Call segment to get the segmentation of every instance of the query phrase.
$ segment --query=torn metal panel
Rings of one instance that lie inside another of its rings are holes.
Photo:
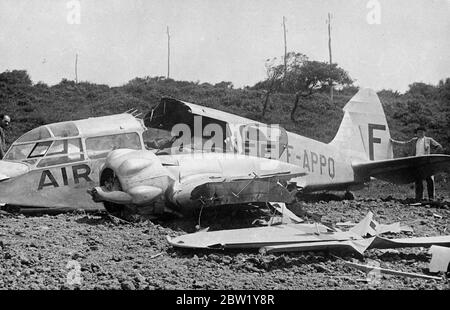
[[[434,245],[430,247],[430,253],[433,255],[429,264],[429,271],[432,272],[437,272],[441,271],[446,272],[449,270],[450,256],[450,248]]]
[[[289,225],[282,225],[242,229],[226,230],[210,232],[201,232],[179,236],[168,240],[170,244],[176,247],[197,248],[260,248],[265,246],[296,243],[303,242],[320,242],[332,240],[337,241],[341,240],[358,239],[359,237],[347,232],[334,233],[327,227],[323,225],[307,224],[294,224]],[[321,232],[318,235],[317,231]]]
[[[450,234],[445,236],[423,237],[402,238],[394,239],[389,239],[378,237],[380,236],[373,237],[373,240],[368,249],[374,249],[372,248],[381,249],[395,248],[416,247],[429,247],[433,245],[450,246]]]
[[[207,232],[201,232],[180,236],[172,239],[168,238],[170,244],[176,247],[199,248],[220,248],[225,249],[238,248],[242,249],[249,248],[260,248],[261,253],[288,252],[322,250],[350,250],[362,254],[369,249],[383,249],[413,247],[428,247],[434,245],[450,245],[450,236],[421,237],[390,239],[379,237],[377,233],[395,228],[400,230],[400,225],[386,225],[380,229],[380,225],[373,220],[373,215],[370,211],[365,218],[349,231],[345,232],[334,230],[321,224],[286,224],[275,226]],[[276,206],[281,212],[285,211],[282,206]],[[366,238],[374,233],[375,237]]]
[[[409,226],[405,225],[401,225],[400,222],[394,222],[396,223],[388,224],[379,224],[379,225],[376,230],[377,232],[377,234],[390,233],[410,232],[413,232],[413,228]]]
[[[303,219],[302,219],[297,216],[291,211],[287,208],[285,203],[269,203],[272,207],[282,215],[282,222],[284,223],[288,223],[292,222],[295,223],[299,223],[303,222]]]
[[[348,251],[350,252],[355,251],[362,255],[367,248],[371,241],[367,239],[357,239],[355,240],[338,241],[334,240],[333,241],[315,242],[308,242],[289,244],[281,245],[265,246],[260,249],[260,253],[266,254],[270,253],[283,252],[293,252],[316,251],[332,250],[341,251]]]
[[[262,253],[287,252],[322,250],[353,250],[362,255],[367,249],[380,249],[414,247],[428,247],[432,245],[450,245],[450,236],[425,237],[392,239],[387,239],[377,236],[365,239],[351,232],[332,232],[324,225],[317,226],[313,224],[298,224],[296,225],[282,225],[269,227],[265,227],[209,232],[202,232],[180,236],[172,239],[168,239],[170,244],[176,247],[197,248],[214,248],[231,249],[260,248]],[[319,226],[320,233],[316,233]]]
[[[349,221],[345,221],[347,222],[336,223],[336,226],[341,227],[353,227],[357,224]]]
[[[144,117],[144,122],[147,127],[159,127],[163,122],[172,124],[185,123],[187,116],[201,116],[207,119],[229,123],[248,124],[257,123],[256,121],[241,117],[237,115],[225,112],[191,103],[168,97],[163,97],[158,105]],[[171,130],[172,126],[165,126]]]
[[[298,191],[289,191],[284,187],[270,180],[260,179],[255,179],[253,180],[242,180],[218,182],[209,182],[194,188],[191,193],[191,200],[198,200],[196,199],[208,200],[212,206],[219,205],[247,203],[253,202],[276,201],[291,202],[295,200],[295,195]]]
[[[385,233],[413,232],[412,228],[408,226],[402,225],[398,222],[390,224],[381,224],[374,220],[372,211],[368,213],[362,221],[357,224],[354,224],[353,228],[350,229],[350,231],[363,237],[368,236],[374,236]],[[347,222],[339,226],[351,226],[352,223]]]
[[[353,227],[350,231],[359,236],[364,237],[368,235],[371,236],[377,235],[377,233],[376,229],[378,225],[378,223],[373,220],[373,213],[369,211],[365,218]]]
[[[378,236],[369,238],[349,240],[333,240],[326,243],[321,249],[320,244],[316,246],[315,250],[338,249],[352,249],[362,255],[367,249],[388,249],[395,248],[418,247],[428,247],[434,245],[445,245],[450,246],[450,236],[422,237],[411,238],[391,239],[382,238]],[[295,243],[291,244],[286,244],[267,247],[263,250],[267,253],[280,252],[291,252],[312,250],[308,244],[302,243]]]

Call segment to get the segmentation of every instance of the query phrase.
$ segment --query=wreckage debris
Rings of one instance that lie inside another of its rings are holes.
[[[261,253],[307,251],[340,250],[352,251],[362,255],[367,249],[383,249],[413,247],[428,247],[434,245],[450,246],[450,236],[422,237],[391,239],[379,237],[381,233],[400,230],[400,225],[394,224],[382,226],[373,220],[373,215],[370,211],[364,219],[348,231],[342,231],[330,228],[322,224],[286,224],[274,226],[206,232],[199,232],[180,236],[173,238],[167,237],[171,246],[178,247],[204,249],[259,249]]]
[[[164,254],[162,251],[161,253],[160,253],[150,256],[150,259],[154,259]]]
[[[448,236],[424,237],[393,239],[388,239],[377,236],[369,238],[352,239],[340,241],[331,240],[322,244],[314,244],[306,242],[293,243],[284,245],[277,245],[267,246],[261,249],[261,253],[289,252],[319,250],[353,250],[362,255],[366,250],[373,249],[388,249],[414,247],[429,247],[432,245],[439,245],[450,246],[450,235]]]
[[[414,232],[411,227],[402,225],[398,222],[390,224],[380,224],[373,219],[373,213],[369,211],[366,216],[362,221],[357,224],[347,223],[343,223],[347,226],[353,226],[352,231],[357,234],[363,237],[368,236],[374,236],[386,233]]]
[[[334,231],[329,228],[320,224],[316,226],[315,224],[285,224],[266,227],[258,227],[242,229],[225,230],[208,232],[203,231],[172,238],[168,237],[169,243],[175,247],[194,248],[202,249],[211,248],[252,248],[257,249],[267,245],[298,242],[300,240],[320,241],[320,235],[317,235],[317,228],[322,235]]]
[[[429,264],[429,271],[432,272],[437,272],[441,271],[445,272],[449,272],[450,254],[450,248],[439,246],[433,245],[430,249],[430,253],[433,255]]]
[[[384,274],[391,275],[408,277],[425,279],[432,280],[442,280],[442,278],[440,277],[426,275],[422,274],[405,272],[398,271],[390,269],[383,268],[375,266],[365,265],[355,263],[351,262],[345,261],[345,265],[356,268],[363,271],[367,273],[372,272],[376,272],[380,274]]]
[[[287,208],[285,203],[270,203],[271,206],[282,215],[282,222],[284,223],[288,223],[290,222],[295,223],[299,223],[303,222],[303,219],[302,219],[297,216],[291,211]]]

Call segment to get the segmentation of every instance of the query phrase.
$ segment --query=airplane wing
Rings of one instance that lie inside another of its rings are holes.
[[[263,175],[257,175],[241,177],[225,178],[219,178],[213,181],[209,180],[195,186],[191,192],[191,200],[198,200],[207,201],[212,205],[220,205],[244,203],[273,201],[282,202],[290,202],[294,200],[297,189],[296,187],[292,188],[288,186],[289,180],[306,175],[306,173],[292,173],[286,170],[285,172]]]
[[[450,155],[426,155],[422,156],[418,156],[368,162],[353,165],[356,179],[365,179],[371,177],[397,184],[406,184],[414,182],[418,178],[423,179],[440,172],[450,172]]]

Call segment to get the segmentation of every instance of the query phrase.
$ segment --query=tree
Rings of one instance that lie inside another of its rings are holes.
[[[16,70],[8,71],[8,70],[0,74],[0,83],[3,83],[11,85],[17,85],[32,86],[32,82],[26,70]]]
[[[412,95],[412,97],[422,97],[426,99],[432,99],[437,97],[438,95],[438,90],[435,86],[428,84],[420,82],[415,82],[409,85],[409,90],[405,93]]]
[[[298,107],[301,97],[305,98],[310,96],[316,91],[335,86],[348,86],[354,83],[346,71],[335,64],[329,64],[325,62],[313,61],[308,60],[307,56],[301,53],[289,52],[286,57],[286,72],[284,63],[280,63],[276,58],[266,60],[266,69],[267,79],[256,84],[253,89],[265,89],[265,94],[263,104],[262,116],[265,115],[271,94],[277,91],[281,91],[289,93],[295,94],[295,98],[291,115],[291,119],[295,122],[295,113]]]
[[[447,101],[443,101],[448,105],[446,106],[449,106],[450,98],[450,78],[446,78],[445,80],[440,80],[438,86],[438,88],[439,96],[443,99]]]
[[[229,81],[224,81],[214,84],[214,87],[217,88],[233,89],[233,83]]]
[[[264,117],[268,106],[269,100],[271,94],[279,89],[281,85],[281,79],[283,75],[284,69],[284,64],[279,64],[277,58],[273,58],[271,59],[267,59],[265,65],[266,69],[267,79],[261,83],[260,83],[259,87],[265,88],[264,104],[263,105],[262,116]],[[258,87],[258,84],[254,86]]]
[[[267,59],[265,64],[267,76],[266,80],[257,83],[252,89],[261,89],[261,88],[265,90],[265,95],[263,101],[263,105],[262,116],[264,117],[269,103],[270,97],[273,93],[281,90],[286,91],[285,83],[286,81],[286,77],[288,76],[291,69],[301,66],[302,63],[307,60],[307,56],[300,53],[288,52],[281,63],[276,57],[271,59]]]
[[[331,86],[346,86],[351,85],[353,81],[345,70],[337,66],[337,64],[329,64],[324,62],[304,60],[294,62],[292,66],[289,69],[285,79],[284,86],[287,91],[295,94],[293,108],[291,111],[291,119],[295,122],[295,113],[299,104],[300,98],[305,98],[310,96],[315,92]]]

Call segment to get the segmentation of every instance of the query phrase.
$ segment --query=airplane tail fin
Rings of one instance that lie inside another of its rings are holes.
[[[390,134],[384,111],[381,103],[375,91],[371,89],[360,89],[343,108],[344,112],[344,116],[334,140],[329,143],[344,152],[354,159],[366,161],[369,160],[383,160],[393,158],[392,146],[390,142]]]

